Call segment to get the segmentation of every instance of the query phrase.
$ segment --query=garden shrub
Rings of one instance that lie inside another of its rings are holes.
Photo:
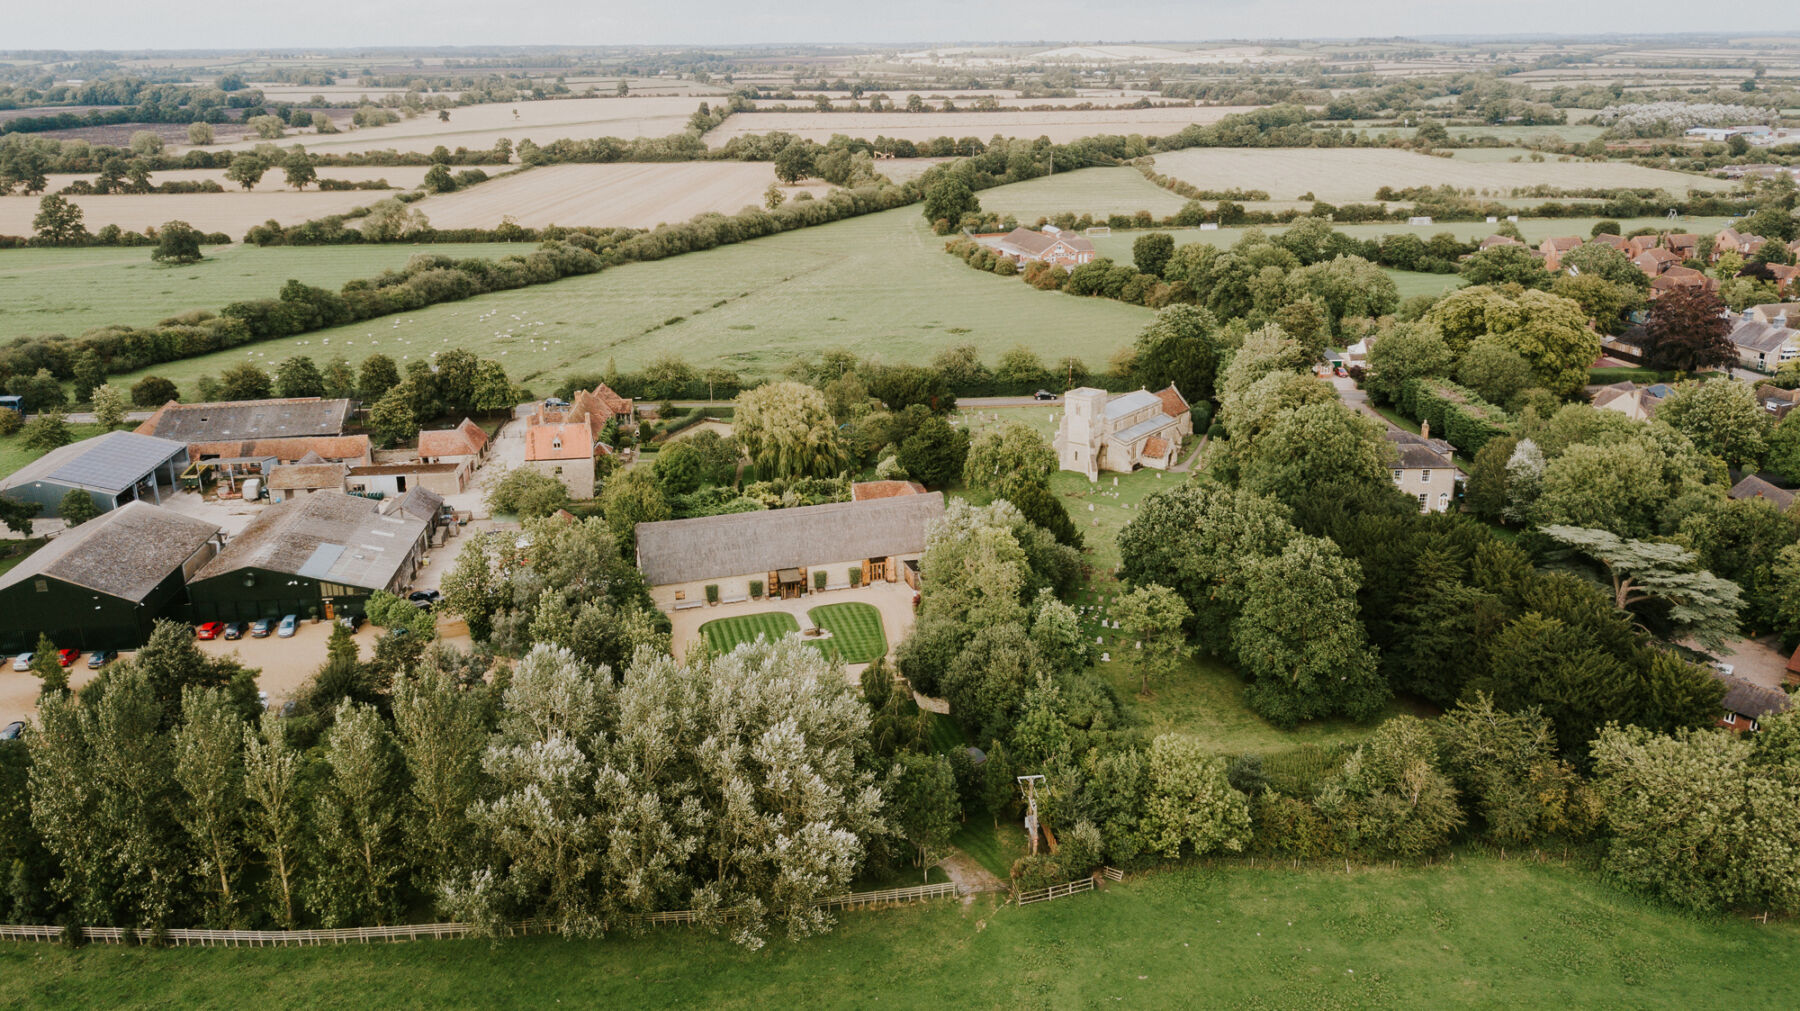
[[[828,575],[825,570],[821,569],[813,573],[815,589],[821,591],[826,589],[828,582]]]
[[[709,604],[718,604],[720,597],[720,592],[718,584],[707,584],[704,588],[706,599]]]
[[[764,582],[761,580],[751,580],[749,586],[750,596],[754,599],[761,599],[764,594]]]

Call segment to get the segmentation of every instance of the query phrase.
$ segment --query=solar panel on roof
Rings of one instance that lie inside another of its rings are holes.
[[[124,432],[115,432],[89,440],[90,446],[46,476],[50,481],[117,493],[130,487],[185,448],[182,444],[167,440]]]

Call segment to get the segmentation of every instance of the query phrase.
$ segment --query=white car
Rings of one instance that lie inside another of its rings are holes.
[[[15,658],[12,665],[12,669],[16,672],[25,672],[29,671],[33,655],[32,653],[23,653]]]

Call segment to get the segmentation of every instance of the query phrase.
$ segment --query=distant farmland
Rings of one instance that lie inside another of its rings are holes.
[[[1613,162],[1482,162],[1453,158],[1442,158],[1391,149],[1343,149],[1193,148],[1154,156],[1157,171],[1204,189],[1244,188],[1266,190],[1274,200],[1293,200],[1310,191],[1316,199],[1336,203],[1373,200],[1378,188],[1450,185],[1504,197],[1512,188],[1542,185],[1567,189],[1631,187],[1664,189],[1676,195],[1690,190],[1727,191],[1735,186],[1731,181]]]
[[[234,190],[223,193],[173,194],[116,194],[67,197],[84,211],[84,225],[92,232],[112,223],[128,231],[138,231],[173,220],[182,220],[204,232],[223,232],[238,240],[251,227],[270,219],[289,225],[331,214],[339,214],[394,194],[377,191],[298,192],[279,190],[271,192]],[[33,220],[38,211],[39,197],[0,196],[0,235],[33,235]],[[0,252],[0,261],[13,252]]]
[[[416,205],[436,228],[494,228],[508,215],[522,226],[536,228],[553,224],[645,227],[682,221],[705,212],[735,213],[747,206],[762,207],[766,189],[777,181],[770,163],[728,162],[575,164],[544,166],[465,190],[432,197]],[[801,189],[822,197],[830,186],[817,182],[809,186],[784,188],[790,198]]]
[[[451,109],[449,122],[441,122],[430,112],[392,124],[325,135],[308,132],[291,134],[282,144],[302,143],[310,152],[335,153],[393,149],[397,151],[427,153],[441,145],[453,150],[460,145],[472,150],[492,148],[502,136],[516,143],[528,137],[541,145],[562,138],[586,139],[610,136],[624,138],[659,137],[681,132],[701,99],[695,97],[569,99],[476,105]],[[249,149],[261,142],[254,139],[216,145],[228,149]]]
[[[914,206],[654,262],[626,265],[599,274],[505,292],[148,369],[186,384],[246,359],[269,367],[295,352],[309,354],[322,363],[339,354],[353,361],[378,350],[402,361],[457,346],[499,359],[514,377],[544,391],[569,372],[601,372],[611,359],[622,369],[639,368],[661,353],[676,353],[697,366],[717,364],[751,372],[770,373],[795,356],[840,347],[887,361],[924,362],[945,346],[972,342],[990,362],[1015,344],[1028,343],[1048,362],[1073,354],[1099,369],[1152,318],[1151,310],[1107,300],[1074,298],[972,270],[942,251],[943,238],[932,235]]]
[[[871,140],[878,136],[919,141],[940,137],[974,137],[984,141],[995,135],[1033,139],[1044,136],[1059,143],[1102,134],[1161,136],[1176,133],[1189,124],[1211,124],[1230,114],[1249,111],[1254,107],[1236,106],[1131,109],[1060,110],[1023,112],[833,113],[775,112],[733,115],[705,136],[709,146],[721,147],[733,137],[781,131],[823,143],[836,133]]]

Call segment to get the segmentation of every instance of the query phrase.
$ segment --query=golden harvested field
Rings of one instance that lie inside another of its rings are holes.
[[[319,166],[315,169],[320,178],[355,182],[382,179],[400,189],[416,188],[422,184],[428,166]],[[151,183],[214,181],[232,192],[244,192],[239,184],[227,178],[224,169],[176,169],[151,173]],[[251,192],[262,193],[277,191],[299,192],[286,184],[284,172],[278,167],[267,171]],[[96,177],[95,173],[51,174],[46,192],[54,193],[80,178],[92,182]],[[491,175],[506,169],[497,166],[483,166],[483,170]]]
[[[1678,195],[1690,189],[1720,191],[1732,189],[1731,181],[1619,163],[1561,162],[1488,163],[1437,157],[1389,149],[1260,149],[1198,148],[1156,155],[1156,170],[1204,189],[1246,188],[1266,190],[1274,200],[1292,200],[1307,192],[1328,203],[1372,200],[1379,187],[1437,186],[1446,184],[1503,197],[1513,188],[1543,185],[1568,189],[1619,187],[1662,188]]]
[[[749,162],[570,164],[539,167],[462,191],[431,197],[416,205],[437,228],[494,228],[508,214],[521,226],[537,228],[552,224],[645,227],[682,221],[706,212],[734,213],[749,205],[762,206],[765,191],[776,179],[770,164]],[[810,186],[783,188],[790,196],[803,189],[821,197],[830,187],[821,183]]]
[[[540,144],[563,138],[588,139],[608,136],[626,138],[666,136],[684,130],[688,117],[697,109],[698,99],[687,97],[645,98],[569,99],[469,106],[450,110],[450,121],[441,123],[433,112],[384,126],[325,135],[295,133],[284,144],[301,143],[314,152],[349,152],[392,149],[397,151],[428,153],[438,146],[489,149],[503,136],[516,144],[527,137]],[[218,145],[230,149],[252,148],[260,141],[254,139]]]
[[[1160,136],[1175,133],[1190,124],[1213,124],[1228,114],[1245,112],[1255,107],[1235,106],[1029,112],[759,113],[733,115],[706,136],[710,146],[721,147],[733,137],[782,131],[822,143],[835,134],[871,139],[877,136],[921,141],[943,136],[989,138],[995,135],[1033,139],[1044,135],[1059,143],[1099,134],[1138,134]]]
[[[85,226],[92,232],[112,223],[127,231],[137,231],[179,219],[205,232],[225,232],[237,241],[247,229],[272,218],[286,225],[367,205],[392,194],[378,191],[308,192],[275,191],[246,193],[238,190],[225,193],[73,196],[66,198],[83,208]],[[39,197],[0,196],[0,235],[28,235],[34,232],[33,219],[38,211]]]

